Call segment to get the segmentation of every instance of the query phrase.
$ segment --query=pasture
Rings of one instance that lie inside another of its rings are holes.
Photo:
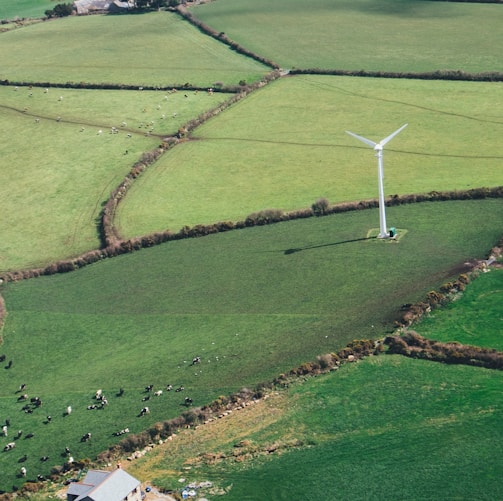
[[[10,139],[0,144],[2,167],[0,171],[0,183],[9,196],[1,198],[0,205],[4,220],[10,222],[0,228],[0,271],[45,265],[58,259],[76,255],[99,246],[97,223],[102,204],[143,153],[158,146],[165,135],[173,135],[187,121],[228,98],[229,94],[177,93],[162,91],[141,91],[83,90],[52,88],[38,88],[0,86],[0,133]],[[113,127],[117,128],[117,133],[111,133]]]
[[[254,52],[270,59],[285,68],[365,70],[403,72],[424,72],[448,69],[455,69],[471,72],[501,71],[500,42],[503,13],[500,5],[414,0],[310,0],[308,6],[304,0],[286,0],[272,4],[267,0],[221,0],[191,7],[195,16]]]
[[[15,476],[18,458],[27,453],[26,467],[33,474],[46,474],[52,464],[60,464],[63,448],[69,445],[75,458],[91,458],[114,441],[113,432],[128,426],[135,433],[151,424],[182,413],[184,396],[192,397],[195,405],[202,405],[220,396],[271,378],[321,354],[337,350],[353,339],[381,337],[391,326],[403,302],[420,300],[427,291],[449,279],[458,263],[483,254],[500,235],[503,204],[498,200],[414,204],[390,209],[389,220],[409,230],[399,243],[368,241],[366,235],[377,223],[377,209],[260,227],[175,242],[106,260],[75,272],[2,285],[2,292],[8,312],[3,334],[2,352],[14,365],[0,372],[2,412],[11,419],[12,427],[35,433],[34,440],[21,440],[12,454],[0,453],[0,489],[22,481]],[[182,396],[174,392],[149,400],[150,415],[138,418],[148,383],[161,390],[169,384],[185,386]],[[45,405],[31,414],[24,414],[16,392],[21,383],[26,383],[28,396],[40,396]],[[98,387],[103,389],[111,404],[102,410],[87,410]],[[86,432],[92,432],[92,441],[81,444],[78,439]],[[192,357],[201,355],[201,365],[191,366]],[[73,405],[73,415],[63,417],[67,405]],[[39,457],[49,455],[51,462],[40,464]],[[44,423],[46,413],[54,417],[50,425]],[[125,389],[124,397],[116,397],[120,387]]]
[[[290,498],[311,500],[328,499],[466,499],[491,500],[503,496],[499,473],[501,466],[503,375],[498,371],[431,363],[394,356],[385,355],[366,359],[356,364],[347,364],[335,372],[300,382],[262,402],[198,429],[182,432],[172,441],[155,450],[148,456],[125,466],[131,474],[160,486],[177,491],[188,483],[211,481],[213,487],[199,490],[199,495],[215,500],[220,492],[225,500],[286,499]]]
[[[14,2],[6,0],[0,0],[0,20],[13,20],[17,18],[41,18],[47,9],[53,9],[55,4],[53,0],[17,0]]]
[[[497,349],[503,351],[502,299],[503,289],[503,269],[491,269],[489,273],[485,273],[475,280],[460,298],[446,307],[422,320],[415,328],[420,334],[426,337],[444,342],[450,342],[454,341],[459,343]]]
[[[252,212],[273,208],[286,211],[308,207],[321,196],[333,203],[377,197],[377,166],[373,151],[344,132],[349,130],[378,141],[405,123],[410,125],[385,149],[385,195],[474,188],[478,186],[497,186],[503,184],[502,155],[499,142],[503,128],[503,102],[498,98],[503,84],[406,80],[321,76],[296,76],[275,81],[205,123],[193,133],[194,140],[167,152],[132,188],[118,210],[117,225],[124,236],[134,236],[168,228],[176,232],[184,225],[206,224],[218,221],[243,219]]]
[[[271,70],[250,58],[242,56],[203,34],[186,21],[172,13],[163,11],[136,15],[71,17],[36,24],[1,34],[0,57],[2,64],[0,78],[16,82],[47,82],[63,84],[70,82],[82,82],[100,84],[119,84],[143,86],[158,86],[162,88],[180,87],[186,84],[201,88],[212,87],[219,82],[226,85],[237,85],[242,80],[250,83],[259,79]]]

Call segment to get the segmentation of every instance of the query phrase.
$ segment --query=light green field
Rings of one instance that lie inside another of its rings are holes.
[[[253,60],[240,55],[202,33],[176,15],[165,11],[138,15],[69,17],[39,24],[1,34],[0,53],[1,67],[0,78],[12,81],[65,83],[70,82],[105,83],[137,85],[152,85],[164,87],[181,86],[187,83],[199,87],[211,87],[217,81],[229,85],[236,85],[242,80],[252,83],[271,70]]]
[[[2,162],[0,169],[0,183],[8,196],[1,198],[0,207],[6,224],[0,227],[0,271],[43,265],[99,247],[97,218],[100,213],[102,203],[144,152],[159,145],[163,136],[174,134],[183,123],[227,99],[228,94],[186,93],[168,93],[161,91],[96,91],[49,88],[47,93],[43,88],[26,88],[0,87],[0,132],[10,140],[0,143]],[[117,127],[119,134],[111,134],[111,127]],[[159,136],[145,137],[146,132]]]
[[[411,0],[310,0],[308,4],[303,0],[287,0],[272,3],[267,0],[221,0],[192,7],[193,14],[218,31],[222,31],[248,49],[271,59],[285,68],[312,68],[409,72],[420,72],[447,69],[457,69],[469,72],[501,71],[500,47],[503,12],[499,5]]]
[[[308,207],[321,196],[333,203],[377,197],[377,163],[372,150],[344,132],[349,130],[375,140],[382,139],[406,122],[410,125],[387,146],[384,157],[385,171],[385,191],[387,195],[503,185],[502,156],[499,139],[503,130],[503,103],[498,97],[502,89],[501,83],[436,82],[321,76],[297,76],[277,81],[258,91],[197,129],[193,135],[196,140],[182,145],[169,152],[149,172],[136,182],[118,211],[118,226],[125,236],[133,236],[167,228],[177,231],[184,225],[243,219],[250,213],[271,208],[290,210]]]

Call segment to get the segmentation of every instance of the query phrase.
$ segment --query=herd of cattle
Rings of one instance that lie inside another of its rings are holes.
[[[24,382],[15,393],[18,394],[17,401],[24,403],[21,410],[27,414],[32,414],[34,410],[42,407],[43,402],[41,398],[37,396],[30,398],[25,391],[27,386]],[[102,389],[98,389],[94,395],[94,403],[87,406],[87,410],[103,409],[110,403],[103,393]],[[13,440],[4,445],[3,449],[4,453],[15,449],[17,439],[18,441],[23,435],[25,439],[30,439],[34,437],[34,433],[29,433],[23,434],[23,430],[19,429],[13,434]],[[144,387],[144,393],[141,400],[144,402],[148,401],[152,397],[161,397],[163,394],[163,389],[154,390],[154,385],[150,384]],[[11,423],[11,419],[6,419],[1,429],[3,437],[8,437],[10,433]],[[64,451],[61,455],[65,458],[65,462],[71,465],[74,461],[69,447],[65,447]],[[175,390],[172,385],[168,384],[164,390],[168,392],[172,391],[179,392],[184,391],[184,386],[180,385]],[[80,437],[80,442],[87,442],[91,440],[92,432],[87,432]],[[143,406],[137,416],[141,417],[150,413],[149,407]],[[18,477],[26,477],[27,473],[27,468],[23,465],[18,472]],[[113,436],[119,436],[129,432],[129,428],[124,428],[113,433]],[[67,416],[71,415],[73,410],[71,406],[67,406],[62,416]],[[183,405],[188,406],[192,405],[192,399],[188,397],[184,397]],[[39,458],[42,463],[46,463],[50,459],[48,455],[43,455]],[[18,459],[18,463],[24,463],[29,457],[25,454]],[[200,363],[200,357],[195,357],[192,361],[192,365]],[[48,424],[52,422],[52,417],[47,415],[44,423]],[[116,395],[118,397],[123,396],[125,392],[122,387]],[[44,475],[37,475],[37,480],[41,481],[45,480]]]

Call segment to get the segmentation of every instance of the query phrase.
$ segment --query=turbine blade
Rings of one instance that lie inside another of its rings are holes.
[[[349,131],[347,131],[345,132],[352,136],[370,146],[373,148],[375,147],[377,143],[358,135]]]
[[[407,127],[408,124],[404,124],[404,125],[400,127],[400,128],[384,139],[380,141],[381,146],[383,146],[399,133],[406,127]]]

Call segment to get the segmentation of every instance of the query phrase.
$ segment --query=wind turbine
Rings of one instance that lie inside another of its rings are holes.
[[[388,238],[389,236],[386,225],[385,206],[384,199],[383,180],[384,176],[383,169],[383,148],[388,142],[405,128],[409,124],[405,124],[390,135],[383,139],[377,143],[349,131],[345,131],[350,135],[370,146],[376,151],[376,155],[378,159],[378,175],[379,197],[380,230],[379,233],[378,238]]]

